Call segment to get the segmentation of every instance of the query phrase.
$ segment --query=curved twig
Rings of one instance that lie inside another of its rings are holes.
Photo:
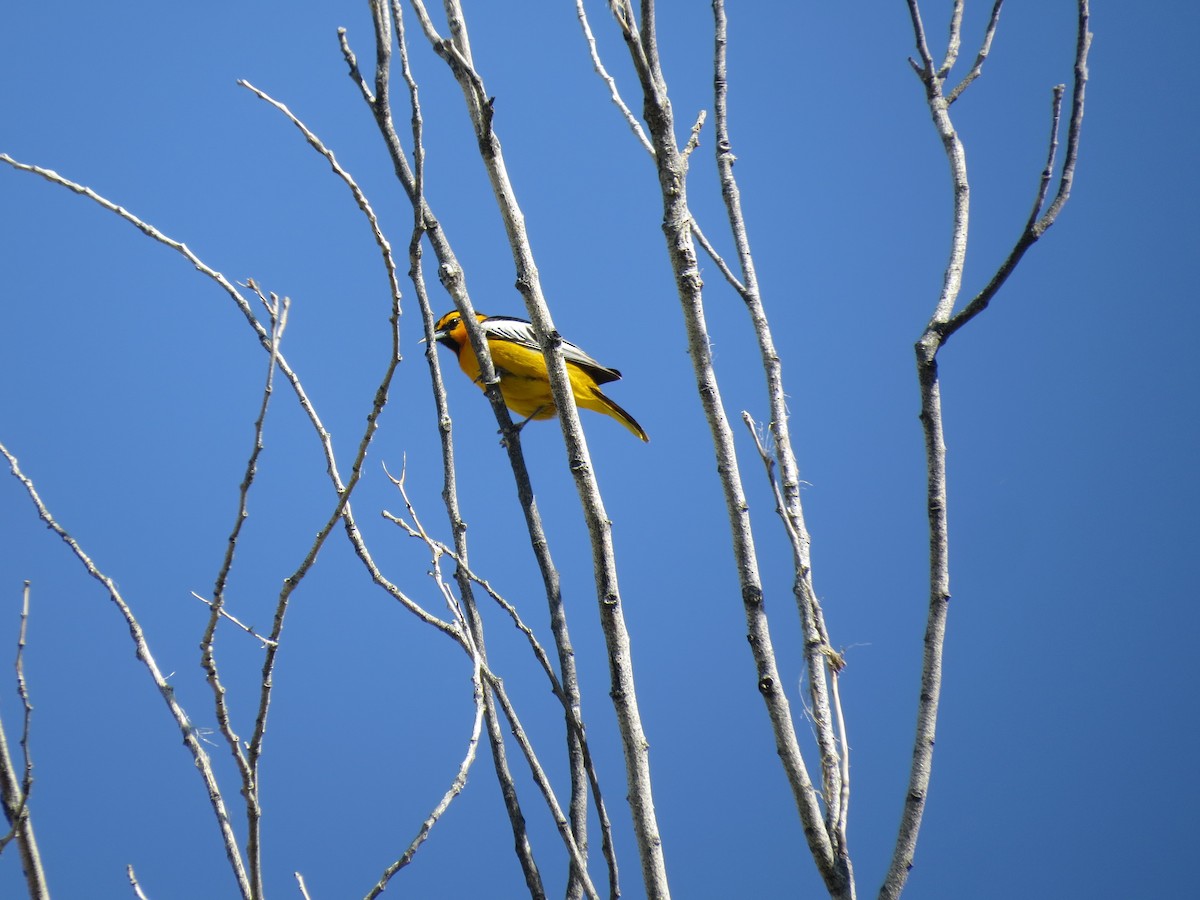
[[[14,477],[23,485],[39,517],[69,548],[91,577],[102,585],[128,627],[138,660],[143,664],[181,732],[186,746],[204,783],[222,838],[224,848],[244,900],[253,898],[251,884],[209,756],[202,744],[197,730],[176,697],[173,689],[157,665],[139,622],[113,580],[101,571],[73,537],[56,520],[45,505],[32,482],[22,471],[16,457],[1,443],[0,454],[4,456]]]

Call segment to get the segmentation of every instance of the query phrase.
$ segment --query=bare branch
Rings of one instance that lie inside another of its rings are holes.
[[[492,126],[491,109],[481,77],[465,56],[444,40],[439,43],[419,0],[413,2],[434,50],[446,61],[464,93],[482,158],[499,206],[516,269],[516,283],[543,349],[569,462],[593,546],[594,576],[613,682],[610,694],[616,710],[625,756],[629,795],[647,891],[653,896],[663,896],[667,880],[652,797],[648,750],[637,704],[628,635],[622,609],[612,541],[612,527],[601,498],[562,355],[562,340],[553,326],[527,236],[524,219],[507,173],[501,144]],[[586,794],[581,778],[581,757],[572,751],[573,798],[581,802],[574,806],[573,826],[580,832],[586,825],[581,803]],[[467,28],[458,0],[447,0],[444,5],[451,32],[465,39]],[[573,655],[563,646],[564,661]],[[467,319],[469,330],[476,324]]]
[[[376,241],[381,250],[392,294],[390,323],[392,340],[392,349],[384,374],[374,395],[374,402],[367,416],[367,424],[351,466],[349,479],[343,484],[338,472],[328,433],[321,427],[316,428],[329,463],[328,473],[337,495],[332,511],[296,570],[285,579],[278,598],[270,638],[264,657],[257,714],[252,735],[246,747],[246,762],[250,776],[248,794],[253,795],[257,788],[258,774],[273,684],[273,672],[285,619],[291,596],[310,570],[326,540],[338,522],[342,521],[353,543],[358,530],[349,501],[361,477],[362,465],[377,427],[377,421],[387,401],[389,387],[400,359],[399,328],[400,293],[390,246],[383,234],[369,202],[348,172],[339,164],[331,151],[286,107],[244,80],[240,84],[283,113],[301,132],[309,144],[327,160],[334,172],[350,190],[357,204],[369,223]],[[258,817],[251,815],[247,851],[257,896],[262,895]],[[295,388],[299,379],[291,378]]]
[[[426,818],[405,852],[394,862],[385,869],[377,883],[366,895],[367,900],[372,900],[385,890],[391,878],[412,861],[418,851],[450,804],[466,785],[468,773],[475,759],[485,711],[484,690],[482,679],[482,660],[478,648],[470,641],[469,632],[464,628],[462,633],[465,637],[473,663],[471,679],[475,712],[465,755],[451,784],[434,808]],[[444,587],[444,582],[438,573],[438,583]],[[448,601],[453,601],[446,590]]]
[[[953,334],[985,310],[1015,269],[1027,250],[1040,236],[1037,227],[1052,176],[1058,141],[1058,133],[1063,87],[1059,85],[1053,89],[1051,125],[1047,162],[1042,172],[1029,218],[1012,250],[984,288],[961,310],[952,317],[940,330],[941,341],[943,345]]]
[[[517,474],[518,491],[528,519],[539,522],[517,434],[502,398],[486,343],[476,323],[463,272],[446,235],[424,196],[422,122],[416,82],[410,71],[401,9],[398,1],[374,0],[372,7],[377,52],[375,92],[363,91],[393,161],[394,169],[414,208],[414,227],[410,244],[410,275],[421,311],[442,445],[444,480],[443,495],[460,560],[466,558],[466,528],[458,507],[450,415],[433,336],[433,316],[421,270],[421,238],[427,235],[438,258],[440,280],[469,324],[469,332],[481,369],[481,379],[503,433],[511,465]],[[545,898],[545,890],[530,846],[514,780],[508,766],[504,738],[490,691],[485,690],[485,722],[495,770],[513,831],[515,848],[532,898]],[[389,88],[393,20],[395,24],[403,74],[410,91],[415,170],[409,164],[393,124]],[[470,580],[459,572],[456,576],[473,641],[485,657],[482,622],[476,614]],[[551,601],[562,601],[557,592],[558,578],[544,541],[534,543]],[[361,77],[343,29],[339,34],[352,79],[361,84]],[[363,546],[358,552],[377,583],[387,585]]]
[[[734,239],[744,283],[742,295],[756,335],[767,388],[771,431],[780,478],[776,482],[770,459],[746,416],[776,496],[778,511],[793,550],[794,583],[793,587],[803,634],[808,689],[821,764],[825,811],[823,827],[810,787],[806,790],[807,772],[796,748],[794,757],[781,753],[813,857],[832,895],[852,897],[855,891],[845,831],[838,831],[845,791],[840,778],[845,764],[840,755],[826,679],[826,651],[831,646],[813,582],[809,535],[801,506],[799,469],[791,438],[781,362],[762,301],[736,177],[728,115],[727,22],[723,0],[714,0],[714,101],[717,167],[730,230]],[[771,713],[777,745],[794,741],[794,725]],[[761,654],[772,652],[768,640],[758,649]],[[761,680],[761,671],[767,660],[758,660]],[[758,614],[747,607],[747,618]]]
[[[174,240],[146,222],[87,187],[69,180],[51,170],[18,162],[5,153],[0,153],[0,160],[18,170],[35,174],[52,183],[84,196],[123,219],[148,236],[178,252],[197,270],[212,280],[228,294],[253,330],[263,348],[270,352],[272,344],[271,334],[258,320],[251,305],[225,276],[210,267],[181,242]],[[287,377],[300,405],[320,438],[326,461],[334,479],[340,485],[335,455],[327,433],[299,378],[282,353],[276,357],[279,369]]]
[[[29,897],[33,900],[49,900],[50,893],[33,826],[29,805],[33,769],[29,743],[32,710],[25,678],[23,663],[30,606],[30,582],[25,580],[19,634],[14,667],[18,692],[23,708],[23,724],[20,742],[23,754],[24,768],[23,776],[19,777],[11,755],[4,725],[0,720],[0,803],[11,830],[0,840],[0,853],[13,839],[17,842]]]
[[[949,30],[946,54],[937,75],[943,80],[956,63],[961,46],[961,32],[964,0],[954,0]]]
[[[127,865],[126,870],[128,879],[133,890],[136,900],[148,900],[139,883],[132,865]]]
[[[1071,118],[1068,130],[1067,149],[1057,195],[1046,213],[1035,227],[1039,234],[1043,233],[1053,224],[1069,197],[1077,164],[1088,75],[1087,61],[1093,34],[1089,31],[1090,9],[1088,0],[1079,0]]]
[[[575,878],[587,896],[598,898],[586,870],[586,861],[575,841],[571,824],[563,814],[550,784],[500,681],[484,667],[482,656],[470,638],[470,632],[464,629],[467,640],[463,647],[471,654],[474,663],[477,705],[476,729],[473,735],[471,749],[457,779],[405,854],[385,871],[384,876],[368,896],[372,898],[384,889],[391,876],[409,862],[444,809],[465,784],[466,770],[473,755],[479,727],[485,710],[483,685],[477,681],[481,671],[486,676],[489,687],[500,702],[513,734],[526,757],[533,776],[545,798],[573,861]],[[403,475],[398,479],[389,476],[401,494],[414,523],[412,528],[395,517],[389,516],[391,520],[401,524],[424,541],[431,553],[434,579],[448,606],[455,611],[460,610],[441,572],[440,560],[448,548],[431,538],[424,530],[408,497]]]
[[[829,667],[836,687],[836,675],[845,664],[830,645],[819,603],[814,594],[810,599],[799,586],[812,567],[807,563],[809,537],[797,529],[795,519],[788,514],[788,502],[775,474],[775,461],[764,445],[753,420],[747,411],[742,416],[764,466],[767,479],[777,504],[776,508],[792,547],[798,597],[805,638],[806,675],[809,685],[811,704],[808,708],[822,754],[823,776],[823,794],[825,798],[825,827],[830,845],[844,857],[849,886],[849,857],[844,826],[848,789],[842,776],[849,771],[844,736],[844,722],[839,721],[841,740],[830,734],[831,705],[825,691],[812,685],[815,676],[825,686],[825,667]],[[819,826],[820,820],[811,821],[807,818],[816,812],[812,806],[799,808],[807,830]],[[820,867],[821,859],[814,849],[814,859]],[[836,716],[840,721],[840,706],[836,706]],[[807,779],[806,768],[801,774]],[[830,738],[836,743],[829,747]],[[823,842],[816,842],[820,850]]]
[[[553,817],[556,826],[572,861],[572,881],[580,885],[584,893],[593,900],[599,900],[599,896],[587,870],[586,858],[575,838],[573,824],[565,815],[525,730],[512,705],[502,682],[491,671],[485,671],[485,676],[509,723],[513,735],[526,758],[532,776],[542,794]]]
[[[515,626],[525,637],[551,685],[551,691],[563,706],[569,725],[578,740],[601,827],[602,850],[609,868],[610,884],[615,887],[618,883],[615,853],[612,836],[612,825],[609,818],[577,705],[564,689],[553,669],[550,659],[531,629],[523,620],[516,608],[495,590],[489,582],[471,570],[452,548],[428,535],[420,524],[404,488],[403,479],[395,479],[389,472],[389,477],[401,492],[406,507],[413,520],[413,525],[386,511],[382,515],[412,536],[424,541],[435,553],[445,555],[455,560],[461,571],[473,582],[481,587],[509,616]]]
[[[222,606],[218,606],[215,601],[211,601],[192,590],[191,596],[208,606],[216,615],[230,622],[238,628],[260,641],[265,646],[272,644],[271,639],[256,632],[252,627],[245,624],[231,614]]]
[[[360,209],[370,224],[374,238],[383,256],[391,290],[394,301],[398,303],[401,294],[396,273],[396,268],[390,245],[382,231],[375,213],[365,195],[349,173],[339,164],[335,156],[307,126],[296,117],[287,106],[276,100],[247,81],[239,79],[237,83],[280,111],[303,135],[308,143],[328,161],[335,174],[347,185]]]
[[[613,79],[600,60],[594,37],[587,19],[582,0],[576,0],[577,10],[595,70],[608,85],[615,103],[631,126],[636,137],[653,159],[655,152],[653,145],[646,136],[642,126],[619,95]],[[724,277],[740,295],[745,289],[732,270],[704,234],[698,222],[692,219],[692,231],[701,246],[716,264]],[[610,6],[619,23],[626,23],[626,11],[632,16],[627,4],[612,2]],[[698,144],[699,132],[705,113],[701,111],[699,120],[693,130],[692,140]],[[632,35],[636,40],[637,32],[632,31]]]
[[[838,804],[838,816],[834,825],[835,832],[841,836],[844,843],[847,832],[848,811],[850,796],[850,749],[839,690],[840,673],[845,664],[843,659],[830,648],[827,652],[837,658],[830,660],[830,690],[834,712],[837,724],[840,749],[841,777],[841,794]]]
[[[24,768],[22,779],[22,790],[27,801],[33,785],[33,767],[29,741],[31,731],[33,707],[30,698],[24,670],[24,653],[27,642],[27,633],[30,610],[31,588],[29,581],[25,581],[23,589],[23,599],[17,650],[14,667],[18,695],[21,701],[23,711],[22,734],[20,741],[22,749]]]
[[[981,74],[983,65],[988,56],[998,25],[1003,0],[997,0],[994,4],[984,38],[972,68],[958,85],[951,90],[946,99],[947,105],[952,104],[975,79]],[[947,69],[945,74],[949,74]]]
[[[43,502],[31,480],[22,472],[16,457],[1,443],[0,454],[5,457],[14,476],[24,487],[40,519],[63,540],[91,577],[103,586],[128,627],[139,660],[146,669],[182,734],[184,741],[205,784],[207,795],[217,821],[226,853],[243,897],[248,900],[253,896],[249,879],[219,786],[208,755],[201,742],[196,729],[175,696],[174,691],[159,668],[151,652],[140,624],[113,581],[98,568],[75,540],[53,517]]]
[[[940,297],[924,333],[915,346],[927,469],[927,509],[930,533],[929,602],[913,755],[905,801],[891,863],[879,894],[880,900],[896,900],[904,889],[912,863],[929,787],[942,679],[942,663],[950,594],[945,442],[938,371],[937,355],[947,338],[983,310],[1028,249],[1054,220],[1069,194],[1077,153],[1087,75],[1086,58],[1090,44],[1088,0],[1078,0],[1078,28],[1075,57],[1075,84],[1072,122],[1068,136],[1068,151],[1057,197],[1044,217],[1037,218],[1045,198],[1056,151],[1061,89],[1056,89],[1052,109],[1052,125],[1047,164],[1041,175],[1032,214],[1015,247],[987,287],[956,316],[950,316],[959,293],[967,238],[969,189],[964,151],[949,116],[947,100],[941,96],[941,84],[928,69],[923,75],[927,101],[950,163],[954,193],[954,219],[951,250]],[[910,0],[918,45],[924,41],[915,0]],[[993,31],[998,9],[993,9]]]
[[[608,87],[612,101],[620,111],[622,116],[629,125],[635,136],[647,152],[653,155],[654,150],[639,121],[621,97],[614,78],[609,73],[603,64],[586,13],[583,0],[576,0],[576,10],[595,70]]]
[[[1053,225],[1070,195],[1079,154],[1081,130],[1088,76],[1087,59],[1092,36],[1089,30],[1090,13],[1088,0],[1080,0],[1079,7],[1071,119],[1068,127],[1067,148],[1056,195],[1049,208],[1043,209],[1055,165],[1062,101],[1065,89],[1063,85],[1056,85],[1052,93],[1051,123],[1046,163],[1042,171],[1029,218],[1013,249],[985,287],[965,307],[940,329],[942,343],[986,308],[1015,269],[1027,250]]]
[[[251,278],[245,286],[254,291],[268,311],[271,325],[271,345],[263,394],[255,424],[253,445],[239,490],[238,508],[234,524],[226,545],[226,551],[215,582],[212,602],[193,592],[193,596],[209,605],[210,614],[201,642],[201,664],[213,695],[216,720],[238,770],[246,809],[248,830],[251,835],[257,835],[262,814],[255,775],[242,742],[232,723],[226,699],[226,689],[221,679],[214,649],[216,628],[221,617],[225,617],[269,646],[276,642],[259,635],[238,621],[224,609],[225,590],[239,537],[248,516],[248,495],[255,476],[258,460],[263,448],[263,430],[279,356],[279,343],[286,325],[288,302],[271,295],[269,302]],[[251,865],[255,870],[259,869],[256,853],[250,853]],[[260,886],[261,876],[252,876],[252,881]]]
[[[929,77],[935,77],[933,61],[928,45],[923,24],[921,19],[918,0],[907,0],[915,36],[918,53],[923,65],[923,72],[928,73]],[[917,66],[915,62],[909,59],[918,73],[922,75],[922,68]]]
[[[728,264],[708,240],[697,222],[693,219],[691,226],[693,234],[700,245],[715,263],[727,281],[739,295],[743,295],[747,292],[745,287],[737,277]]]
[[[700,134],[707,115],[707,110],[701,110],[691,130],[690,137],[681,154],[685,161],[700,144]]]

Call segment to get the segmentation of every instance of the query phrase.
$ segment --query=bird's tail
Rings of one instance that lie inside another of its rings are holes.
[[[649,441],[648,435],[636,420],[620,406],[604,394],[597,388],[593,388],[592,393],[598,404],[592,408],[598,411],[608,415],[617,420],[640,439],[645,442]]]

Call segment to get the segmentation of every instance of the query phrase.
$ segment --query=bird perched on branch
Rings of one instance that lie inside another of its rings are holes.
[[[502,396],[509,409],[525,418],[520,427],[531,419],[548,419],[557,414],[544,357],[531,323],[517,318],[476,314],[477,319],[488,343]],[[617,420],[643,441],[649,440],[645,431],[628,413],[604,394],[598,386],[622,378],[618,370],[603,366],[575,345],[563,340],[562,349],[574,398],[578,406],[605,414]],[[453,350],[464,373],[482,388],[479,363],[470,343],[466,327],[459,312],[452,311],[440,317],[435,326],[435,340]]]

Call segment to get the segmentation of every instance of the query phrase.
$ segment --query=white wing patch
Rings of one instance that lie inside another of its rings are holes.
[[[541,352],[541,348],[539,344],[532,324],[520,319],[501,316],[490,316],[480,324],[486,335],[495,339],[508,341]],[[562,347],[565,360],[593,371],[600,383],[620,379],[620,374],[617,370],[605,367],[573,343],[563,340]]]

